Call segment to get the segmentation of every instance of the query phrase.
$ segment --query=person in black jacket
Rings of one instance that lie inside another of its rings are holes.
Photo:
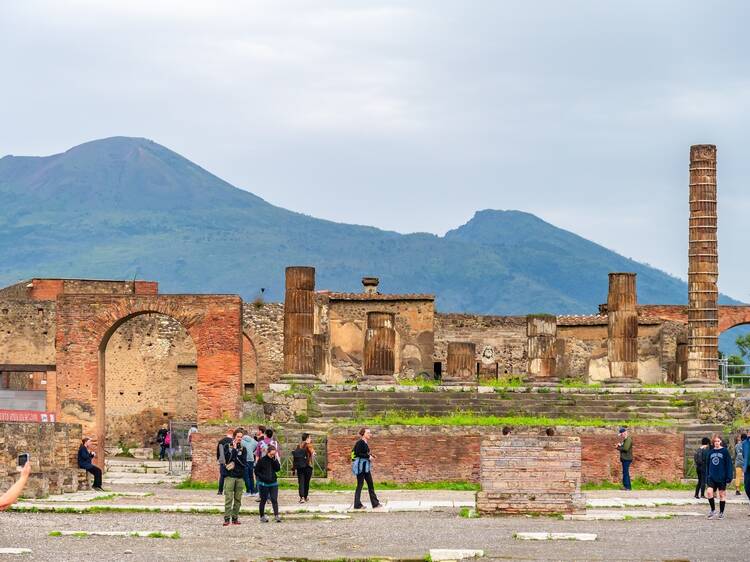
[[[694,497],[697,499],[699,498],[705,498],[706,484],[706,464],[709,451],[710,441],[708,437],[702,437],[701,446],[694,452],[694,460],[698,481],[696,485]]]
[[[163,424],[161,428],[157,431],[156,442],[160,445],[159,460],[165,460],[167,450],[168,446],[166,442],[166,437],[168,433],[168,428],[167,424]]]
[[[256,462],[254,471],[260,495],[259,513],[261,522],[267,522],[269,521],[265,514],[265,507],[268,500],[271,501],[276,522],[281,522],[278,505],[278,487],[277,474],[281,469],[275,446],[269,445],[264,456],[263,456]]]
[[[355,444],[352,453],[352,469],[357,479],[357,483],[354,500],[354,509],[361,509],[364,507],[361,501],[361,494],[364,482],[366,481],[368,486],[368,492],[372,508],[376,508],[381,505],[375,493],[373,480],[371,473],[372,462],[374,458],[370,451],[368,442],[371,437],[371,431],[367,428],[361,428],[359,432],[360,438]]]
[[[229,526],[231,517],[231,524],[236,525],[240,524],[238,517],[241,506],[244,484],[244,475],[248,452],[242,444],[243,431],[238,428],[233,433],[233,437],[230,443],[223,445],[223,455],[225,462],[224,496],[225,500],[224,526]]]
[[[718,490],[720,508],[719,519],[723,519],[726,500],[726,486],[732,481],[734,474],[734,469],[732,460],[729,451],[724,445],[720,435],[714,434],[712,438],[713,444],[713,448],[709,450],[706,466],[706,473],[707,489],[706,494],[711,510],[707,519],[714,519],[716,515],[714,496]]]
[[[226,435],[217,443],[216,456],[219,467],[219,476],[218,495],[223,495],[224,491],[224,483],[227,473],[225,466],[227,462],[224,456],[224,447],[232,442],[234,433],[233,429],[228,429]]]
[[[316,453],[313,447],[311,438],[308,433],[303,433],[300,444],[292,452],[293,463],[292,468],[292,472],[297,475],[298,483],[299,503],[304,503],[308,501],[309,489],[313,471],[313,459]]]
[[[100,492],[104,491],[102,488],[102,470],[93,464],[93,460],[96,456],[95,452],[91,450],[93,444],[90,438],[84,437],[78,451],[78,464],[79,468],[83,469],[92,474],[94,477],[93,489]]]

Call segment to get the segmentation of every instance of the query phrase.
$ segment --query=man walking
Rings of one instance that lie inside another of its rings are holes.
[[[371,431],[367,428],[361,428],[359,432],[360,438],[355,444],[352,453],[352,469],[357,479],[357,483],[354,500],[354,509],[361,509],[364,507],[361,501],[361,494],[364,482],[366,481],[368,486],[368,492],[372,508],[376,508],[381,505],[375,493],[371,470],[374,457],[371,453],[368,443],[371,437]]]
[[[224,480],[224,493],[225,501],[224,526],[228,526],[231,519],[231,524],[235,525],[239,525],[239,514],[241,506],[243,492],[245,468],[248,461],[248,453],[242,444],[242,439],[243,435],[242,430],[238,428],[234,432],[230,442],[222,446],[224,453],[226,476]]]
[[[620,443],[616,446],[620,453],[620,459],[622,466],[622,476],[623,486],[625,490],[630,491],[632,488],[629,470],[633,459],[632,444],[632,440],[626,427],[620,427],[619,431]]]
[[[745,433],[745,438],[742,442],[743,460],[744,484],[745,493],[750,501],[750,438]]]
[[[706,482],[706,465],[710,440],[708,437],[702,437],[701,445],[694,454],[694,461],[698,478],[698,481],[696,485],[694,497],[697,499],[699,498],[705,498]]]
[[[225,446],[233,441],[233,429],[228,429],[226,435],[217,444],[216,456],[219,468],[219,476],[218,495],[223,495],[224,491],[224,482],[227,474],[226,469],[227,460],[224,456]]]

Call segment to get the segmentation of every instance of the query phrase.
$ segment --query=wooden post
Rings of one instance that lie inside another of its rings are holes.
[[[690,150],[690,180],[689,259],[688,282],[688,348],[687,365],[688,377],[685,382],[689,384],[718,384],[718,264],[717,217],[716,145],[693,145]]]
[[[607,382],[613,384],[638,384],[638,331],[636,273],[609,273],[608,309],[608,354],[610,378]]]

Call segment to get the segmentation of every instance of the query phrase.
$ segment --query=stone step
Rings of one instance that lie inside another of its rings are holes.
[[[138,475],[134,474],[129,476],[111,476],[106,473],[103,479],[104,484],[111,485],[144,485],[164,483],[173,484],[184,481],[190,473],[182,475],[162,475],[158,474],[152,475]]]

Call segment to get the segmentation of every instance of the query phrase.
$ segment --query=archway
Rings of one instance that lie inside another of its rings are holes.
[[[726,371],[723,376],[728,377],[731,384],[739,384],[743,386],[750,385],[750,364],[750,323],[740,323],[729,328],[721,332],[719,339],[719,347],[720,357],[727,362]]]
[[[259,388],[258,371],[258,358],[256,349],[254,343],[247,334],[243,334],[242,343],[242,384],[244,393],[253,393]]]
[[[102,371],[104,402],[103,407],[105,440],[111,445],[117,444],[141,447],[150,445],[159,427],[169,421],[195,421],[197,416],[197,355],[194,342],[183,326],[174,318],[162,314],[142,313],[123,320],[102,343]]]

